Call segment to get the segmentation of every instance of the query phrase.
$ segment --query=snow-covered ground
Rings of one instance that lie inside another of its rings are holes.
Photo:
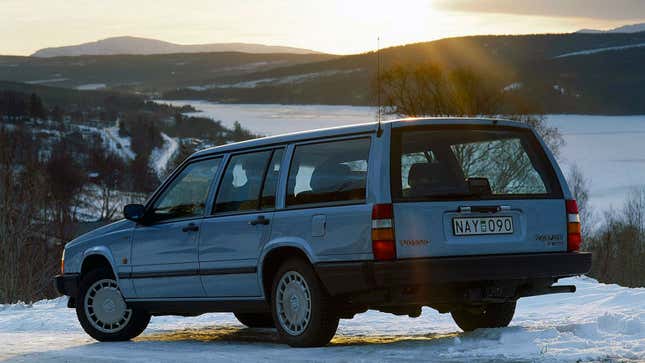
[[[197,86],[191,86],[186,88],[193,90],[200,91],[216,88],[256,88],[257,86],[278,85],[296,83],[301,83],[312,79],[340,74],[346,74],[356,72],[362,70],[359,68],[355,69],[343,70],[331,70],[319,72],[293,75],[276,78],[265,78],[241,82],[230,84],[232,83],[220,84],[212,84]]]
[[[150,165],[155,171],[159,177],[163,177],[166,173],[168,165],[179,148],[179,142],[174,138],[170,137],[164,133],[160,133],[163,139],[163,146],[160,148],[156,148],[152,150],[150,157]]]
[[[581,55],[587,55],[605,52],[612,51],[616,51],[633,48],[645,47],[645,43],[637,43],[633,44],[618,46],[590,49],[562,54],[554,57],[554,59]]]
[[[89,84],[85,84],[74,87],[78,90],[98,90],[103,89],[107,87],[107,85],[103,83],[91,83]]]
[[[361,361],[368,362],[389,361],[406,362],[429,361],[473,362],[484,361],[552,361],[645,360],[645,289],[634,289],[602,284],[584,276],[562,280],[561,284],[575,284],[579,290],[574,294],[559,294],[521,299],[511,327],[499,329],[484,329],[464,334],[454,324],[449,315],[425,308],[420,318],[399,317],[373,311],[358,315],[352,320],[342,320],[337,334],[329,347],[309,349],[294,349],[278,343],[275,331],[271,329],[248,329],[239,324],[231,314],[207,314],[193,318],[171,317],[155,317],[144,334],[132,342],[114,343],[97,343],[84,334],[76,320],[74,309],[66,309],[66,298],[38,302],[30,306],[22,304],[0,306],[0,360],[15,361],[98,361],[102,362],[195,361],[309,361]]]
[[[611,206],[619,208],[630,190],[645,183],[645,148],[642,141],[645,136],[645,115],[629,116],[565,115],[547,115],[547,122],[551,125],[559,128],[566,142],[560,153],[561,166],[565,172],[575,163],[580,167],[590,183],[591,204],[597,212],[605,210]],[[375,107],[310,105],[240,104],[220,104],[203,101],[158,101],[179,106],[189,104],[198,110],[194,115],[220,120],[224,126],[232,127],[235,121],[239,121],[243,127],[264,135],[271,135],[329,127],[370,122],[375,120]],[[518,87],[515,83],[507,87]]]

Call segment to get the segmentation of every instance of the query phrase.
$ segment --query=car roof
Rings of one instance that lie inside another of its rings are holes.
[[[207,148],[192,154],[189,158],[193,158],[247,149],[257,148],[279,144],[286,144],[294,142],[339,136],[346,136],[376,132],[377,128],[377,122],[365,123],[295,132],[231,143],[223,145]],[[500,119],[488,118],[470,118],[448,117],[433,117],[431,118],[408,118],[383,121],[381,126],[393,128],[426,125],[494,125],[523,128],[529,128],[531,127],[521,122]]]

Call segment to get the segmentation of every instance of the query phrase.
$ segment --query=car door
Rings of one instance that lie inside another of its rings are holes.
[[[189,163],[181,170],[148,207],[145,225],[138,225],[133,234],[131,278],[138,298],[197,297],[205,296],[198,272],[198,237],[202,219],[206,210],[207,201],[222,158],[213,158]]]
[[[257,274],[257,264],[259,252],[269,236],[275,201],[276,185],[284,152],[282,148],[231,155],[222,176],[211,215],[203,220],[199,246],[199,262],[203,285],[208,297],[253,297],[262,296]]]
[[[296,144],[291,159],[286,186],[285,208],[276,211],[272,222],[271,239],[296,240],[306,241],[314,254],[319,261],[348,260],[358,260],[370,258],[372,252],[371,241],[371,216],[372,206],[366,202],[367,194],[367,177],[371,140],[369,136],[339,139],[310,141]]]

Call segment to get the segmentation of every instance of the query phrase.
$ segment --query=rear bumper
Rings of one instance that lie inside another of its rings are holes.
[[[392,289],[425,286],[436,286],[465,283],[508,281],[524,280],[525,281],[563,278],[583,274],[591,269],[591,253],[574,252],[552,253],[445,257],[384,261],[368,261],[321,263],[316,264],[316,271],[330,294],[335,295],[358,293],[379,289]]]
[[[54,278],[54,285],[57,291],[62,295],[66,295],[75,298],[78,292],[79,278],[79,274],[64,274],[62,275],[56,275]]]

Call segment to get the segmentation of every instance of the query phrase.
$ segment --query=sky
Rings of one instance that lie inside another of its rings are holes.
[[[0,0],[0,55],[28,55],[41,48],[77,44],[117,36],[138,36],[185,44],[240,42],[293,46],[338,54],[350,54],[376,49],[378,36],[383,47],[464,35],[491,34],[563,33],[585,28],[607,29],[627,24],[645,22],[645,0],[388,0],[180,0]]]

